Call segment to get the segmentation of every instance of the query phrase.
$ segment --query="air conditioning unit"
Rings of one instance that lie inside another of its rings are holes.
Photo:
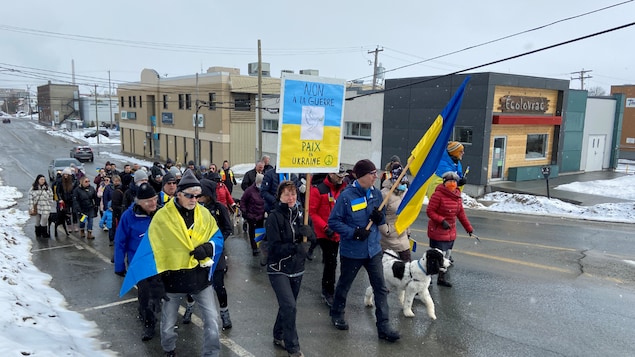
[[[121,111],[120,119],[127,119],[127,111]]]
[[[303,70],[299,70],[300,74],[306,75],[319,76],[319,70],[313,69],[305,69]]]
[[[258,62],[248,63],[248,75],[251,76],[258,76]],[[262,76],[265,77],[270,77],[270,63],[266,63],[264,61],[262,64]]]

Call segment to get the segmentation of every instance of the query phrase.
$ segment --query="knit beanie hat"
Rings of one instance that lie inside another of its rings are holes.
[[[353,170],[354,175],[355,174],[356,178],[360,178],[365,175],[371,172],[376,170],[376,168],[373,162],[367,159],[364,159],[359,161],[354,165]]]
[[[141,181],[142,180],[148,180],[148,178],[147,173],[143,170],[138,170],[134,173],[133,178],[134,176],[134,182],[135,184]]]
[[[67,175],[71,175],[72,173],[71,169],[69,168],[71,167],[66,167],[68,168],[64,168],[62,171],[63,176],[64,174]]]
[[[183,175],[182,174],[178,168],[173,166],[169,169],[169,173],[173,175],[176,178],[178,178]]]
[[[177,187],[178,191],[182,191],[188,188],[193,187],[201,187],[200,182],[195,176],[192,170],[186,170],[181,179]]]
[[[169,172],[165,174],[162,179],[162,186],[170,182],[177,182],[176,177]]]
[[[449,171],[442,175],[443,183],[447,182],[445,181],[453,180],[458,182],[459,181],[459,177],[458,176],[455,172]]]
[[[200,182],[202,190],[202,195],[209,197],[215,202],[217,199],[216,191],[217,183],[211,180],[207,179],[202,179]]]
[[[456,141],[453,141],[448,143],[447,150],[450,156],[458,157],[460,153],[460,152],[464,150],[464,146],[460,143]]]
[[[150,184],[146,183],[142,183],[138,188],[137,190],[137,194],[136,198],[139,199],[147,199],[152,198],[157,196],[156,192]]]
[[[391,156],[390,161],[393,163],[399,163],[401,162],[400,158],[396,155],[392,155],[394,156]]]

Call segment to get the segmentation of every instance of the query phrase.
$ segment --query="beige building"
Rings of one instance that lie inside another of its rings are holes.
[[[119,85],[117,93],[119,103],[122,152],[154,160],[164,161],[168,158],[185,164],[190,160],[195,160],[195,141],[198,133],[199,158],[197,164],[207,165],[213,163],[220,165],[225,160],[235,163],[254,162],[257,155],[255,122],[257,113],[256,102],[258,90],[258,78],[254,76],[241,75],[238,68],[210,67],[206,73],[172,78],[162,78],[153,69],[144,69],[141,73],[141,81]],[[280,94],[280,78],[262,77],[262,95]],[[198,131],[194,126],[197,109],[199,121]]]
[[[49,82],[47,85],[38,86],[37,91],[39,111],[39,121],[46,124],[52,124],[57,125],[62,123],[66,120],[76,120],[80,119],[79,106],[79,89],[77,85],[53,84]]]

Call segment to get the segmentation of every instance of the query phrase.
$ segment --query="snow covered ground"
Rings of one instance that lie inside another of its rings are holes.
[[[93,338],[97,332],[95,324],[84,319],[82,315],[67,309],[62,295],[49,286],[50,276],[39,271],[31,261],[31,238],[25,235],[23,227],[30,218],[26,212],[16,209],[17,201],[25,198],[16,188],[4,186],[0,167],[0,307],[4,313],[0,315],[0,352],[5,356],[113,356],[113,351],[103,350],[100,342]],[[483,199],[497,202],[487,207],[471,197],[464,195],[465,206],[473,209],[541,215],[603,221],[635,223],[635,175],[631,174],[617,179],[591,182],[577,182],[557,187],[565,190],[624,198],[632,202],[581,207],[554,199],[526,195],[499,193],[490,193]],[[62,135],[75,142],[97,145],[96,138],[84,139],[84,129],[71,132],[50,130],[34,123],[35,127],[52,135]],[[110,138],[100,138],[101,154],[104,155],[108,145],[119,144],[117,132],[112,130]],[[137,162],[151,167],[152,162],[146,162],[116,154],[109,154],[113,160]],[[253,168],[253,164],[241,164],[233,167],[236,174],[241,174]],[[624,162],[623,164],[635,168],[635,162]]]

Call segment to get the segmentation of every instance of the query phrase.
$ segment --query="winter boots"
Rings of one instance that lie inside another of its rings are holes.
[[[223,330],[232,328],[232,323],[231,321],[229,312],[227,308],[224,308],[226,309],[220,311],[220,314],[222,322],[222,326]]]
[[[437,285],[448,287],[452,287],[452,284],[445,279],[446,272],[439,272],[438,276]]]
[[[85,231],[82,227],[82,229],[80,229],[80,238],[85,238]]]
[[[36,238],[40,238],[42,237],[42,233],[41,233],[42,231],[41,226],[35,226],[35,232]]]
[[[87,230],[87,234],[86,238],[88,239],[92,239],[96,238],[92,235],[92,231],[91,230]]]

